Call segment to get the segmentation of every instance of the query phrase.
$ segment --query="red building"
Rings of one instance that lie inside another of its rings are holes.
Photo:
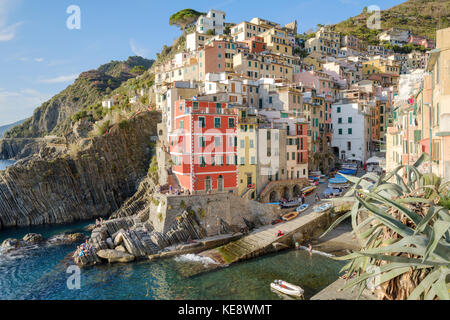
[[[260,53],[267,50],[267,47],[262,37],[255,36],[247,40],[243,41],[247,46],[250,53]]]
[[[210,190],[220,192],[237,188],[237,129],[238,113],[236,109],[229,108],[227,104],[203,101],[180,100],[175,103],[175,123],[173,131],[169,133],[169,142],[173,165],[173,170],[183,188],[190,190],[193,194],[206,192]]]

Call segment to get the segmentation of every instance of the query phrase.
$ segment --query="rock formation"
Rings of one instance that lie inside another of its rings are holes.
[[[186,242],[190,240],[201,239],[207,236],[206,230],[201,227],[195,214],[186,211],[181,214],[168,232],[162,233],[155,231],[144,215],[114,219],[105,222],[99,227],[94,230],[89,241],[90,250],[84,250],[81,256],[78,251],[74,256],[74,260],[78,265],[83,266],[94,265],[106,260],[110,263],[123,262],[130,262],[136,259],[146,258],[150,255],[155,254],[168,247],[177,244]]]
[[[150,137],[157,135],[156,128],[161,117],[159,112],[144,112],[129,120],[131,125],[123,129],[116,125],[106,135],[83,139],[63,155],[55,157],[50,154],[30,157],[0,173],[0,228],[22,226],[65,223],[99,217],[106,217],[119,209],[124,201],[136,192],[138,182],[146,175],[152,154],[150,143]]]

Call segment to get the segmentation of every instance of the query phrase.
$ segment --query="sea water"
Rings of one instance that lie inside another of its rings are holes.
[[[199,264],[209,264],[214,262],[194,255],[186,255],[170,259],[151,261],[144,261],[128,264],[102,265],[81,269],[80,289],[70,290],[67,285],[67,280],[73,273],[67,273],[68,269],[73,263],[70,256],[78,244],[66,245],[47,244],[40,246],[35,246],[9,254],[0,254],[0,299],[99,300],[125,299],[144,300],[178,300],[217,299],[246,300],[250,299],[267,300],[287,298],[270,290],[270,283],[278,278],[300,286],[305,290],[305,299],[309,298],[337,279],[343,263],[317,252],[311,256],[306,250],[290,250],[268,255],[190,278],[182,277],[183,269],[194,268]],[[46,239],[62,232],[76,232],[82,230],[83,224],[74,225],[47,228],[41,227],[0,231],[0,242],[6,238],[20,238],[28,232],[42,233]]]
[[[13,165],[16,162],[12,160],[0,160],[0,171],[4,170],[9,166]]]

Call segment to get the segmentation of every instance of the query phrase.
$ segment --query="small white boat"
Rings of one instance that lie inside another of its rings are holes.
[[[319,213],[323,212],[332,208],[333,206],[333,205],[329,203],[326,203],[314,209],[314,212]]]
[[[299,297],[303,297],[304,293],[304,290],[300,287],[281,280],[275,280],[275,281],[270,284],[272,285],[270,285],[272,289],[280,292],[290,296]]]
[[[301,213],[305,211],[309,208],[309,205],[308,204],[304,204],[296,208],[296,212]]]

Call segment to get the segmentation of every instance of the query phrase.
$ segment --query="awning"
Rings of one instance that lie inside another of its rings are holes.
[[[367,162],[368,164],[373,163],[380,164],[385,162],[385,159],[377,157],[373,157],[367,160]]]

